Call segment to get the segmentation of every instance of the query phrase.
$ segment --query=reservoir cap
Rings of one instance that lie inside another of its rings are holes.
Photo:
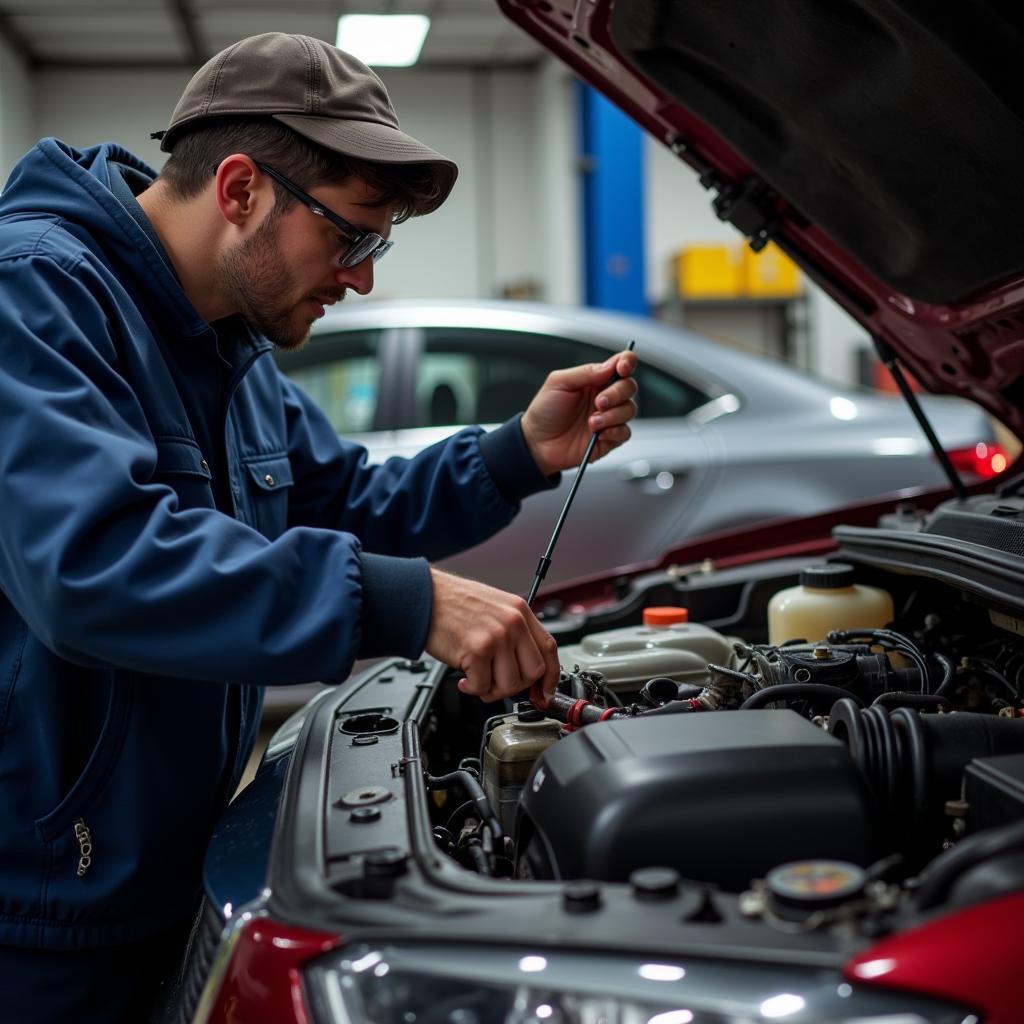
[[[643,626],[665,626],[688,622],[688,611],[685,607],[667,606],[656,606],[643,608]]]
[[[800,585],[821,589],[836,589],[851,586],[855,583],[855,571],[852,565],[844,563],[831,563],[806,567],[800,573]]]

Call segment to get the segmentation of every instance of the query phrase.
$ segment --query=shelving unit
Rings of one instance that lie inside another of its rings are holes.
[[[749,351],[780,359],[800,368],[809,368],[809,350],[808,302],[805,294],[790,297],[698,298],[674,297],[657,305],[654,312],[657,318],[683,326],[699,334],[716,338]]]

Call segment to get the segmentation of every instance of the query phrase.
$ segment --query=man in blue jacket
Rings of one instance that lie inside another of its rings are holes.
[[[512,519],[522,499],[580,460],[591,431],[602,430],[599,456],[626,440],[634,411],[633,355],[552,374],[523,416],[488,434],[468,429],[414,458],[368,467],[364,449],[343,442],[307,398],[277,371],[269,351],[303,344],[312,322],[350,289],[367,294],[394,222],[438,208],[455,182],[453,163],[401,132],[382,82],[359,61],[313,38],[268,34],[238,42],[199,71],[179,101],[161,145],[171,154],[161,177],[115,144],[79,151],[44,139],[18,164],[0,201],[0,907],[0,1012],[13,1020],[141,1020],[156,977],[194,908],[205,844],[242,771],[257,731],[263,684],[344,679],[357,657],[429,653],[465,673],[460,688],[490,701],[557,678],[556,646],[520,598],[433,569],[428,562],[482,541]],[[624,379],[606,387],[614,368]]]

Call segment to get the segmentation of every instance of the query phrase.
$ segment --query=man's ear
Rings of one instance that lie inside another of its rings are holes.
[[[225,220],[237,227],[243,227],[255,217],[261,219],[259,215],[268,202],[272,208],[275,200],[272,184],[267,177],[259,172],[251,158],[244,154],[233,154],[222,160],[217,169],[215,179],[215,199],[218,208]]]

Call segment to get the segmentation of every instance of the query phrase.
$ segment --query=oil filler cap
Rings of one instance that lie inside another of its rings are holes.
[[[801,921],[814,912],[834,907],[861,894],[867,881],[866,871],[856,864],[834,860],[809,860],[784,864],[770,871],[765,879],[770,909],[780,917]]]

